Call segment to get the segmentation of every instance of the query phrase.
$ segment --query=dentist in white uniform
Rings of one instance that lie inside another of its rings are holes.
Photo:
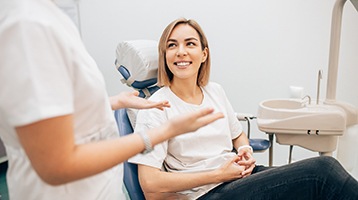
[[[50,0],[0,0],[0,136],[5,145],[9,164],[7,179],[10,199],[21,200],[43,200],[114,199],[119,200],[125,198],[122,188],[123,169],[121,163],[136,154],[145,150],[149,150],[155,145],[169,138],[183,133],[190,132],[219,118],[223,117],[221,113],[212,114],[213,110],[209,108],[193,113],[185,115],[140,135],[136,133],[120,139],[112,111],[123,107],[164,109],[170,106],[167,101],[161,102],[152,102],[136,97],[137,93],[126,92],[109,98],[106,92],[104,80],[95,62],[87,52],[76,28],[70,19]]]

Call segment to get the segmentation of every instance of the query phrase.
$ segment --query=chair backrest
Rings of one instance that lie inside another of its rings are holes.
[[[123,84],[124,83],[140,92],[140,97],[147,98],[159,88],[156,84],[157,82],[158,58],[157,42],[152,40],[131,40],[120,42],[117,46],[116,55],[116,59],[115,64],[117,69],[123,77],[121,80]]]
[[[142,189],[141,188],[138,179],[137,165],[125,161],[124,164],[124,184],[127,190],[129,195],[132,200],[145,200]],[[133,129],[127,114],[127,110],[125,109],[119,109],[114,112],[116,121],[117,121],[118,131],[119,129],[120,136],[124,136],[133,133]]]
[[[118,71],[122,77],[121,81],[128,86],[140,92],[139,97],[147,98],[160,88],[156,86],[157,80],[158,58],[157,42],[152,40],[132,40],[130,41],[124,41],[119,43],[117,47],[115,64]],[[124,183],[129,195],[132,200],[145,200],[144,195],[139,183],[137,165],[126,161],[124,164]],[[133,133],[133,129],[132,124],[135,118],[129,114],[136,113],[132,110],[124,109],[119,109],[114,112],[120,135],[123,136]],[[133,111],[129,113],[128,111]]]

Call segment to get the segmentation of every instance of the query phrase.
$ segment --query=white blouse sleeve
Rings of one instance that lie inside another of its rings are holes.
[[[223,104],[224,104],[226,108],[229,125],[231,132],[232,139],[237,138],[242,133],[243,129],[241,124],[238,120],[235,115],[235,112],[230,102],[229,101],[223,88],[220,86],[222,94],[221,96],[223,99]]]
[[[168,141],[165,141],[161,143],[154,146],[154,150],[146,154],[138,154],[128,160],[129,162],[139,164],[145,165],[160,169],[163,167],[163,163],[165,158],[166,158],[168,146]],[[149,110],[140,110],[138,113],[134,132],[139,131],[146,131],[155,127],[159,126],[166,121],[165,116],[165,111],[155,110],[156,109],[151,109]]]

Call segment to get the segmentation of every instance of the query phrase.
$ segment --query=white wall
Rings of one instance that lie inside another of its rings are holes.
[[[317,74],[319,69],[323,69],[323,79],[321,85],[321,98],[325,97],[326,80],[328,68],[328,60],[331,17],[334,0],[252,0],[248,1],[238,0],[213,1],[203,0],[183,0],[179,1],[157,0],[146,1],[138,0],[109,0],[105,1],[95,0],[81,0],[80,5],[81,26],[84,43],[97,62],[106,79],[109,94],[113,95],[120,91],[129,89],[119,81],[120,77],[114,66],[116,44],[123,40],[146,39],[158,40],[163,30],[168,23],[179,17],[192,18],[199,22],[205,31],[209,41],[212,59],[212,80],[222,84],[236,111],[256,114],[259,102],[269,98],[289,97],[289,85],[301,86],[305,88],[304,93],[316,98]],[[351,3],[347,2],[344,9],[341,51],[337,92],[337,99],[358,106],[358,55],[358,14]],[[274,149],[274,165],[286,164],[288,157],[288,147],[275,144]],[[318,155],[307,150],[295,147],[293,156],[295,160]],[[259,164],[267,164],[268,152],[256,155]],[[253,136],[266,138],[265,134],[257,131]]]

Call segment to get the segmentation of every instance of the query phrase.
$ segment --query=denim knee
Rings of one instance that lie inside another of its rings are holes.
[[[313,160],[317,163],[315,164],[322,167],[323,166],[335,166],[340,165],[338,161],[334,158],[330,156],[320,156],[316,158]]]
[[[310,158],[297,163],[297,164],[305,173],[316,174],[317,176],[322,175],[323,177],[330,176],[334,176],[335,173],[330,173],[333,171],[337,172],[340,171],[344,170],[343,168],[338,161],[334,158],[330,156],[317,156],[319,157]]]

